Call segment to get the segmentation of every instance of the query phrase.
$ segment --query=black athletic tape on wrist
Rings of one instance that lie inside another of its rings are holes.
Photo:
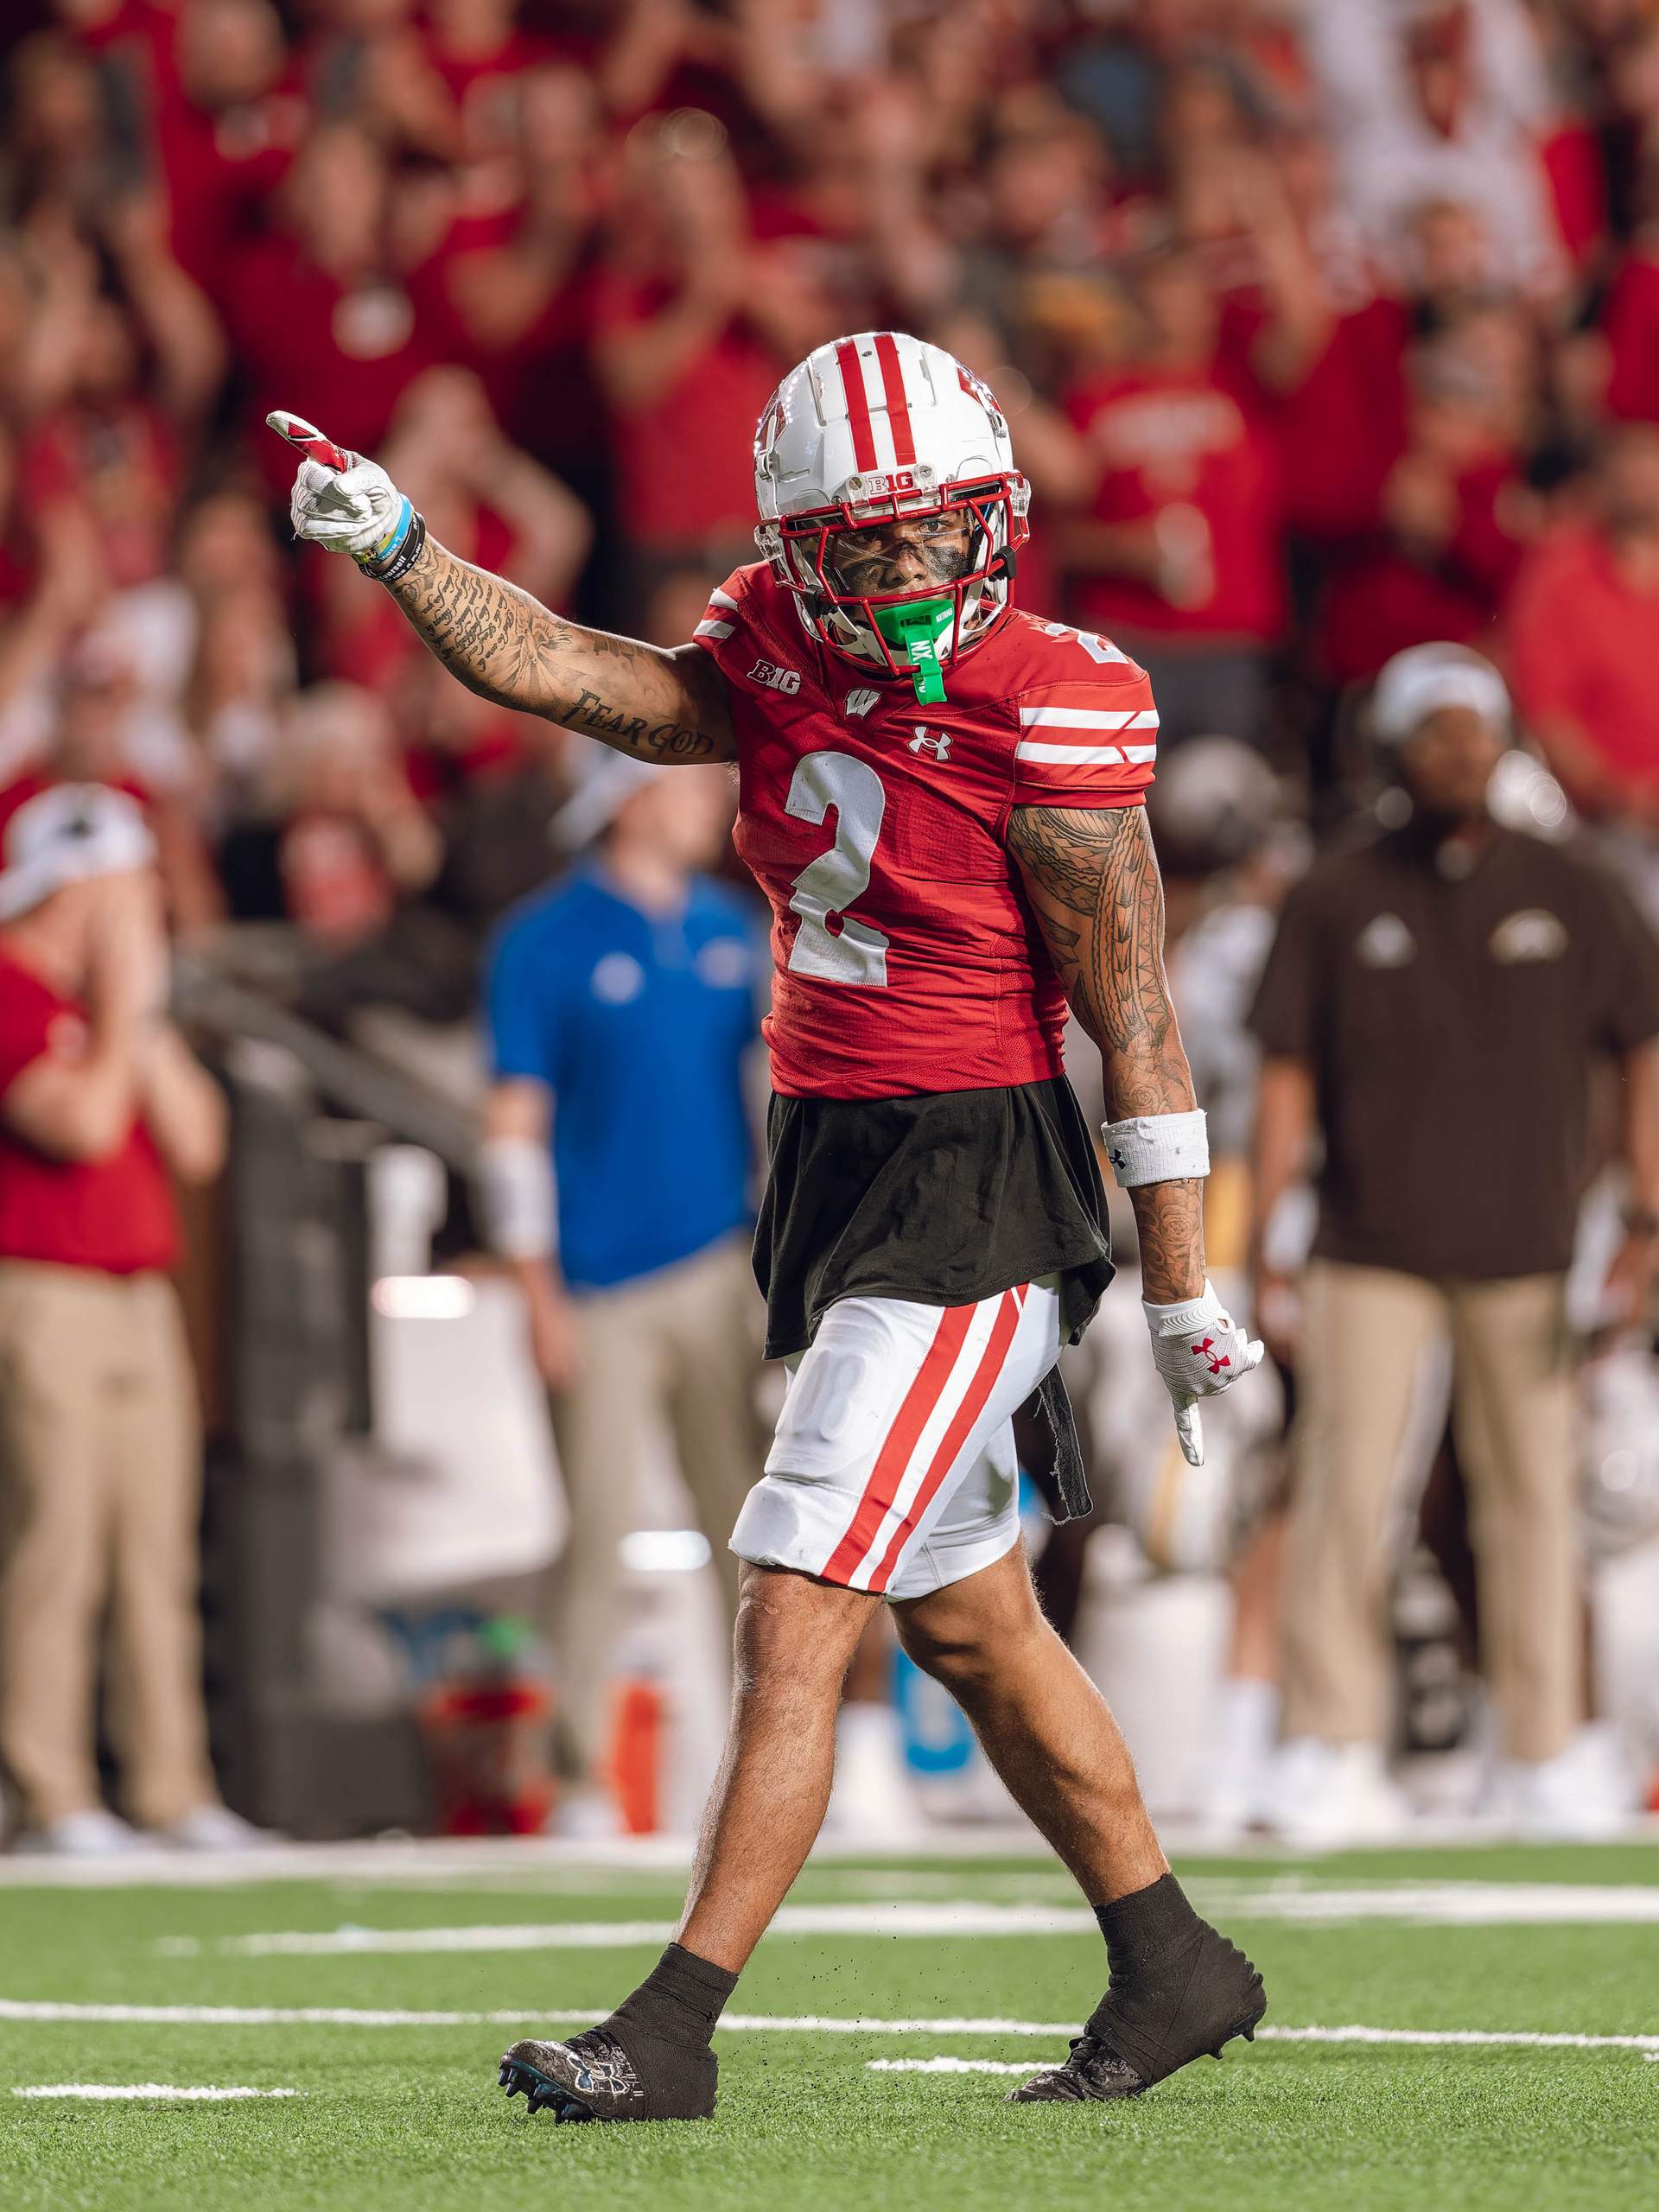
[[[420,512],[412,509],[408,528],[393,553],[382,563],[359,563],[362,572],[374,581],[390,584],[400,580],[415,564],[426,542],[426,525]]]

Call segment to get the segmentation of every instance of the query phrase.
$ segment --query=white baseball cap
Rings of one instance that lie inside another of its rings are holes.
[[[67,784],[52,787],[22,804],[6,826],[0,875],[0,921],[15,918],[70,884],[151,865],[156,856],[155,842],[138,804],[126,794],[104,785]]]
[[[1387,743],[1402,744],[1431,715],[1452,706],[1471,709],[1506,735],[1510,733],[1512,709],[1510,695],[1503,677],[1491,662],[1470,649],[1452,644],[1433,643],[1410,648],[1390,658],[1377,677],[1370,704],[1371,726],[1376,736]]]
[[[568,854],[588,845],[607,830],[632,797],[646,785],[667,772],[663,766],[584,740],[572,793],[550,820],[549,835],[556,847]]]

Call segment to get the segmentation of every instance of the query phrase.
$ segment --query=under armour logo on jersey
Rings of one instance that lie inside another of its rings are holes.
[[[908,742],[907,749],[919,755],[924,751],[931,752],[937,760],[943,762],[949,760],[951,741],[947,734],[931,734],[925,725],[916,725],[916,735]]]
[[[858,689],[849,693],[845,702],[844,713],[848,718],[861,717],[869,714],[880,702],[880,694],[877,689]]]

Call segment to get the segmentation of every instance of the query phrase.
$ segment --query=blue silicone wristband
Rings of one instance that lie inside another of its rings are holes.
[[[407,537],[412,524],[413,512],[412,504],[406,495],[400,495],[400,506],[398,515],[391,532],[365,552],[353,556],[362,567],[382,568],[394,559]]]

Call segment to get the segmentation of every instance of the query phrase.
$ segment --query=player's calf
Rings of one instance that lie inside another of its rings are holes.
[[[1136,2095],[1202,2055],[1220,2056],[1223,2045],[1238,2035],[1250,2040],[1267,2007],[1262,1977],[1244,1955],[1192,1910],[1171,1874],[1147,1887],[1096,1912],[1108,1941],[1110,1986],[1063,2063],[1042,2071],[1010,2094],[1009,2101],[1101,2101]]]
[[[560,2041],[522,2040],[504,2053],[498,2078],[510,2097],[524,2094],[531,2113],[550,2109],[557,2121],[692,2120],[711,2117],[717,2095],[717,2062],[710,2044],[714,2028],[738,1978],[672,1943],[652,1974],[605,2022],[582,2034]]]

